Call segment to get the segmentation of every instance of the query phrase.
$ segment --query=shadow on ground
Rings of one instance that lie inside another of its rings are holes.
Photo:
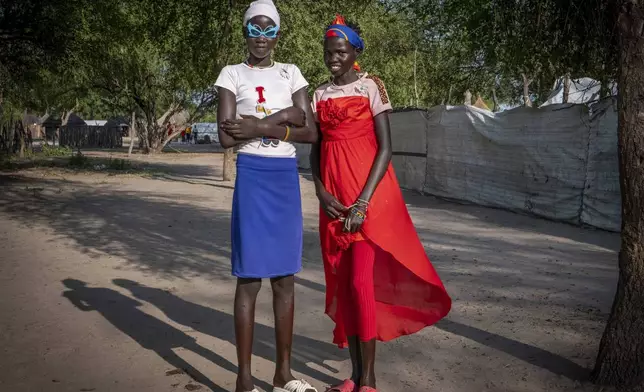
[[[130,291],[134,297],[152,304],[160,310],[170,319],[177,323],[188,326],[197,331],[228,342],[235,345],[233,317],[227,313],[187,301],[165,290],[146,286],[127,279],[114,279],[113,283]],[[293,370],[327,383],[332,384],[338,380],[310,368],[306,363],[313,363],[335,373],[336,370],[323,363],[327,360],[341,361],[345,359],[336,346],[295,334],[293,338]],[[274,346],[275,332],[273,328],[257,323],[254,332],[254,354],[270,361],[275,362],[275,350]]]
[[[603,230],[588,228],[583,229],[568,223],[542,219],[526,213],[519,213],[497,208],[490,208],[474,205],[470,203],[444,200],[428,195],[423,195],[414,191],[404,191],[406,201],[411,207],[422,208],[432,207],[432,209],[449,212],[449,213],[470,216],[474,221],[478,221],[478,226],[482,227],[491,225],[501,228],[545,235],[560,238],[566,238],[572,241],[597,246],[611,251],[619,248],[619,235],[615,233],[608,234]]]
[[[171,194],[119,191],[111,190],[108,186],[94,187],[87,184],[55,179],[39,179],[35,182],[26,177],[0,175],[0,186],[4,187],[0,196],[0,207],[14,218],[28,225],[43,223],[51,227],[59,237],[73,239],[77,248],[91,258],[105,255],[120,256],[133,267],[143,271],[173,277],[186,278],[197,275],[206,275],[227,280],[232,278],[227,261],[230,254],[229,223],[229,212],[197,206],[188,199],[180,199]]]
[[[179,202],[166,194],[134,193],[91,187],[84,184],[57,180],[39,180],[35,182],[20,176],[0,176],[0,209],[26,225],[45,224],[53,229],[60,238],[73,239],[75,247],[91,258],[107,255],[122,257],[131,267],[172,278],[188,279],[194,275],[208,276],[216,280],[231,280],[229,263],[229,212]],[[182,347],[198,354],[227,370],[236,372],[236,366],[209,350],[196,344],[193,338],[171,326],[137,309],[140,303],[109,288],[93,288],[76,279],[68,279],[63,282],[69,290],[63,294],[79,309],[85,311],[96,310],[112,324],[147,349],[154,351],[173,366],[186,370],[193,378],[216,391],[222,390],[172,352],[172,348]],[[170,319],[200,332],[234,344],[234,331],[232,315],[201,305],[189,302],[169,292],[121,279],[113,282],[129,290],[135,298],[148,302],[160,309]],[[306,376],[328,384],[337,383],[337,379],[310,367],[310,363],[335,372],[324,361],[341,361],[347,359],[335,345],[296,335],[294,339],[292,369]],[[258,323],[256,327],[254,354],[272,362],[275,360],[273,328]]]
[[[88,287],[85,282],[69,278],[62,282],[68,290],[63,293],[64,297],[80,310],[85,312],[96,311],[115,327],[135,341],[144,348],[153,351],[172,366],[186,373],[196,381],[208,387],[214,392],[225,392],[227,391],[205,376],[174,352],[173,349],[181,348],[190,351],[203,357],[226,370],[236,373],[237,367],[225,359],[213,352],[196,343],[196,339],[158,319],[140,310],[141,303],[114,290],[100,287],[96,288]],[[264,383],[257,383],[263,388],[270,387]]]
[[[167,277],[187,279],[197,275],[224,280],[231,280],[228,261],[230,252],[229,212],[177,199],[171,194],[117,190],[68,181],[31,179],[19,176],[0,175],[0,209],[10,217],[27,225],[44,224],[52,228],[62,239],[72,239],[76,247],[90,257],[112,255],[121,257],[133,268]],[[97,310],[113,324],[145,347],[167,357],[169,348],[182,347],[194,351],[226,369],[234,369],[233,365],[198,345],[188,336],[172,327],[137,310],[138,302],[107,288],[90,288],[78,281],[70,280],[64,282],[70,290],[65,295],[81,310]],[[114,280],[115,284],[130,291],[135,298],[153,304],[175,322],[226,341],[233,342],[232,318],[228,314],[200,305],[188,302],[166,291],[125,280]],[[583,380],[588,370],[561,355],[449,319],[438,324],[438,328],[508,354],[520,360],[574,380]],[[521,269],[533,260],[518,264],[513,271],[500,271],[500,265],[491,264],[489,270],[483,267],[478,277],[472,277],[472,273],[457,266],[446,252],[433,260],[442,272],[447,286],[472,285],[475,280],[482,291],[498,289],[499,280],[508,274],[519,277],[511,289],[516,291],[547,290],[552,286],[548,276],[540,276],[536,279],[521,279]],[[439,228],[419,228],[419,234],[425,243],[453,246],[454,253],[461,260],[493,254],[496,249],[513,249],[511,253],[521,260],[523,250],[501,237],[488,238],[484,241],[475,241],[467,234],[443,231]],[[335,346],[297,335],[294,344],[294,370],[327,383],[333,383],[334,379],[310,368],[307,361],[324,367],[325,360],[342,360]],[[579,286],[604,286],[598,295],[605,296],[612,291],[609,269],[601,259],[573,263],[557,270],[558,274],[572,274],[582,269],[591,269],[588,275],[578,274],[571,279]],[[273,328],[257,325],[256,354],[273,362]],[[446,202],[436,209],[419,202],[411,205],[415,208],[427,208],[426,214],[444,210],[450,213],[467,213],[476,216],[469,208],[455,206],[450,212]],[[539,298],[515,301],[511,298],[494,298],[498,305],[519,309],[545,299]],[[198,177],[211,181],[209,171],[184,168],[174,174],[191,181]],[[315,261],[311,268],[321,269],[318,245],[305,251],[305,258]],[[297,283],[320,292],[324,291],[324,285],[299,277]],[[569,312],[570,299],[553,300],[563,313]],[[306,230],[304,242],[317,244],[317,233]],[[544,231],[551,227],[553,236],[560,234],[557,226],[544,225],[537,230]],[[166,359],[175,367],[186,367],[175,358]],[[550,252],[556,257],[557,249],[543,250],[546,255]],[[518,229],[532,230],[521,222]],[[529,246],[538,249],[543,244],[535,243]],[[605,276],[603,281],[597,283],[597,276]]]
[[[113,279],[114,284],[128,290],[136,300],[122,294],[115,290],[101,287],[90,287],[84,282],[70,278],[63,281],[67,290],[62,294],[81,311],[96,311],[115,327],[130,337],[145,349],[152,350],[175,368],[183,370],[195,380],[218,392],[224,390],[176,354],[172,350],[181,348],[199,355],[225,370],[236,373],[237,369],[236,365],[197,343],[195,338],[168,324],[138,309],[142,305],[141,301],[146,301],[159,309],[170,319],[193,330],[228,342],[235,345],[233,317],[227,313],[187,301],[165,290],[146,286],[127,279]],[[292,366],[293,370],[329,384],[339,382],[335,378],[313,369],[306,364],[311,363],[335,371],[324,364],[325,360],[343,360],[335,346],[295,334],[294,336]],[[255,329],[254,354],[271,362],[275,361],[274,343],[275,329],[257,323]],[[256,385],[267,391],[273,387],[264,382],[256,380]]]
[[[574,362],[561,356],[543,349],[474,327],[465,324],[450,320],[449,317],[440,321],[435,327],[439,329],[468,339],[483,345],[503,352],[530,364],[547,370],[555,374],[569,378],[578,381],[582,381],[588,378],[590,370],[581,366]],[[324,286],[298,276],[297,283],[316,291],[324,292]]]

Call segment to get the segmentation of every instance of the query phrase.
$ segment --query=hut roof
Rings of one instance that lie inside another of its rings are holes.
[[[23,123],[29,125],[27,126],[34,125],[40,125],[41,123],[41,119],[39,116],[31,114],[25,114],[23,117]]]
[[[87,125],[85,121],[79,116],[75,113],[71,112],[68,117],[67,122],[65,125],[70,126],[82,127]]]
[[[88,126],[92,126],[99,127],[105,126],[107,122],[107,120],[85,120],[85,124]]]
[[[129,124],[128,120],[123,117],[114,117],[109,119],[105,125],[105,126],[109,128],[116,127],[125,127],[129,126]]]
[[[40,120],[42,126],[47,127],[57,127],[61,126],[62,122],[59,115],[54,114],[45,114]]]

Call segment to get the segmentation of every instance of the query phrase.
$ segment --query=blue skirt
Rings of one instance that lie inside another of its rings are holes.
[[[243,154],[237,156],[237,173],[233,199],[231,226],[232,246],[232,275],[242,278],[271,278],[293,275],[299,272],[302,266],[301,260],[303,241],[303,221],[299,178],[296,158],[274,158]]]

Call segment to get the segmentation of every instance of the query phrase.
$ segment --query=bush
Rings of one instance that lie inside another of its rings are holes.
[[[9,155],[4,153],[0,152],[0,170],[14,170],[16,167],[15,163],[14,163]]]
[[[120,171],[124,171],[129,170],[132,166],[131,162],[129,160],[121,159],[110,159],[108,163],[107,168],[110,170]]]
[[[70,147],[52,146],[47,144],[43,144],[42,149],[42,155],[49,157],[61,157],[72,156],[73,151]]]
[[[70,156],[68,164],[71,167],[80,168],[87,167],[89,163],[89,159],[81,153],[79,152],[78,154]]]

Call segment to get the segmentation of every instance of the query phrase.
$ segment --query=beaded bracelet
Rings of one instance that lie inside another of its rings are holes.
[[[366,219],[366,214],[358,209],[354,208],[351,210],[353,214],[362,219]]]
[[[362,199],[357,199],[356,204],[357,205],[361,205],[367,207],[369,205],[369,201]]]

